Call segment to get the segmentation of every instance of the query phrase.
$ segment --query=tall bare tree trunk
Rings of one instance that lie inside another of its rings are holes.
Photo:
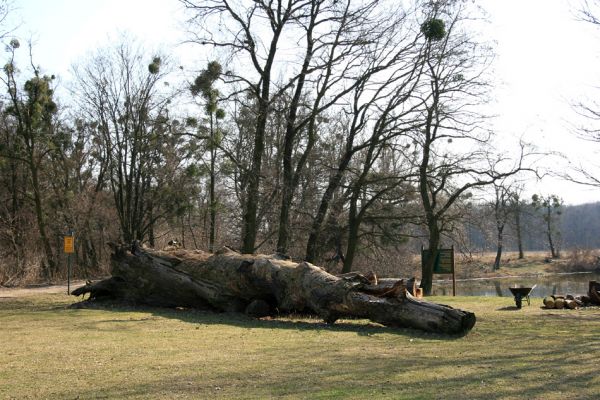
[[[44,268],[46,269],[45,273],[47,278],[52,278],[57,271],[57,265],[47,233],[47,228],[42,201],[43,203],[39,180],[39,172],[34,160],[29,160],[32,183],[32,187],[34,196],[35,213],[41,242],[43,247],[45,258]]]
[[[210,155],[211,158],[210,163],[210,223],[209,246],[209,251],[212,252],[214,251],[216,224],[217,205],[215,191],[215,184],[216,178],[215,174],[216,154],[215,138],[213,126],[213,116],[211,113],[210,120],[211,146]]]
[[[251,168],[248,179],[246,202],[244,208],[242,235],[242,251],[249,254],[254,253],[257,233],[258,229],[257,222],[257,215],[259,199],[260,175],[261,172],[262,158],[264,150],[264,138],[267,115],[267,105],[262,105],[267,101],[261,101],[257,126],[257,130],[255,136]]]
[[[498,270],[500,267],[501,258],[502,254],[503,246],[503,232],[504,226],[498,226],[497,231],[497,250],[495,259],[493,267],[493,270]]]
[[[524,256],[523,245],[521,227],[520,213],[520,209],[518,206],[515,212],[515,226],[517,239],[518,253],[519,251],[518,259],[524,259]]]
[[[334,193],[338,188],[342,180],[345,171],[352,157],[352,153],[347,151],[333,176],[331,176],[327,187],[321,199],[317,213],[313,221],[307,243],[305,258],[306,262],[315,262],[318,255],[318,244],[320,237],[322,226],[329,209],[330,203],[333,197]]]
[[[422,266],[421,287],[425,295],[430,295],[432,291],[433,272],[436,259],[438,255],[440,242],[440,233],[436,226],[431,226],[429,229],[429,247],[426,252],[426,259]]]
[[[546,221],[547,225],[547,238],[548,240],[552,258],[560,258],[560,255],[558,250],[555,245],[552,234],[552,212],[550,207],[547,207]]]
[[[357,212],[357,198],[354,196],[352,197],[350,206],[348,222],[348,240],[347,247],[342,270],[342,273],[347,273],[351,271],[353,264],[359,241],[358,237],[361,220],[359,216],[360,213]]]

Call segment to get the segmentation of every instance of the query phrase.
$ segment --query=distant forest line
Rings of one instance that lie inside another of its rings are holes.
[[[600,202],[563,206],[563,211],[560,217],[560,239],[562,249],[567,250],[576,248],[583,249],[600,249]],[[531,210],[523,215],[523,243],[525,251],[549,251],[548,245],[540,216]],[[469,224],[468,233],[468,243],[464,246],[472,251],[496,251],[496,241],[489,229],[482,229],[479,225]],[[505,243],[505,249],[512,252],[517,250],[516,234],[513,224],[509,224],[507,232],[507,239]]]

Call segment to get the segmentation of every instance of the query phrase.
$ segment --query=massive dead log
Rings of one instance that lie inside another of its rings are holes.
[[[74,296],[90,293],[90,299],[110,298],[151,305],[211,308],[224,311],[246,312],[251,315],[262,315],[279,312],[306,312],[316,314],[330,324],[343,317],[364,318],[392,327],[407,327],[433,332],[453,334],[464,333],[474,326],[476,319],[474,314],[447,306],[423,301],[415,298],[408,293],[403,280],[372,280],[358,274],[337,277],[310,263],[297,263],[271,256],[241,254],[226,248],[213,255],[199,251],[176,250],[167,252],[144,249],[115,247],[112,257],[112,277],[96,283],[88,284],[73,291]]]

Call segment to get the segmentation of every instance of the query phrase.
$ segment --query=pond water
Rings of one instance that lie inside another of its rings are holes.
[[[530,294],[531,297],[535,297],[542,298],[549,295],[556,294],[587,294],[590,280],[600,281],[600,273],[571,273],[521,277],[508,277],[489,279],[469,279],[456,281],[456,296],[490,296],[513,297],[508,287],[520,286],[525,287],[530,287],[537,285]],[[432,295],[452,295],[452,281],[443,280],[445,281],[433,281]]]

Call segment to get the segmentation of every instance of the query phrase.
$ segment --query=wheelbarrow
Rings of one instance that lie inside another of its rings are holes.
[[[510,287],[509,289],[513,295],[515,300],[516,306],[519,310],[522,306],[522,301],[524,298],[527,302],[529,306],[530,304],[530,294],[532,290],[537,286],[535,285],[531,287]]]

